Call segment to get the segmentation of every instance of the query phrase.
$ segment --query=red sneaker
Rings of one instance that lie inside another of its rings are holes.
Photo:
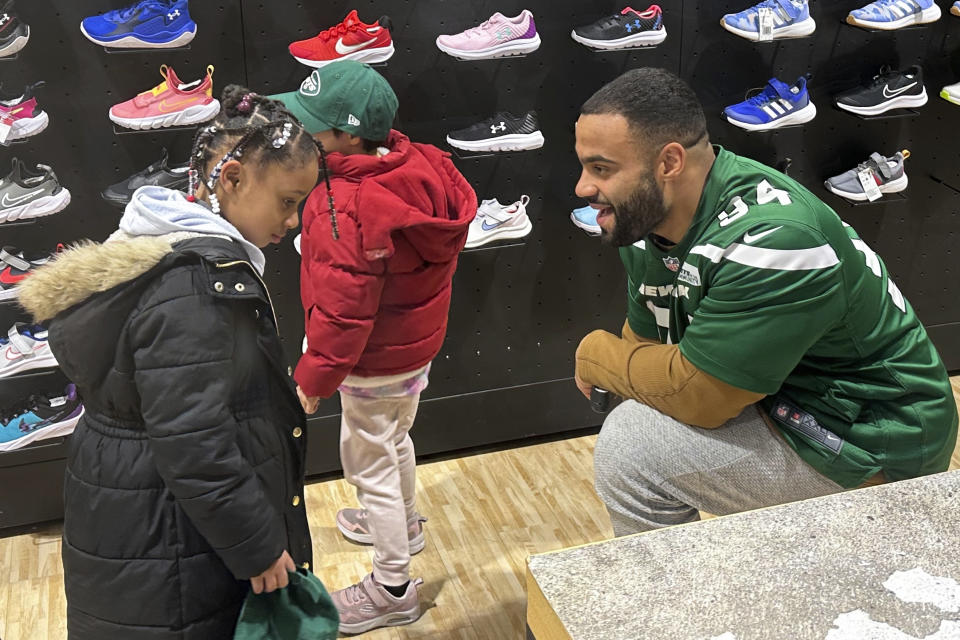
[[[391,23],[389,17],[383,16],[373,24],[366,24],[359,20],[358,11],[354,10],[339,24],[321,32],[315,37],[290,43],[289,52],[300,62],[309,66],[318,68],[337,60],[353,60],[370,64],[387,61],[393,55],[395,50],[390,33]]]

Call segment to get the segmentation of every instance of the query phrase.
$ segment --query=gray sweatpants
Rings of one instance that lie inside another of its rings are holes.
[[[723,515],[840,492],[842,487],[819,473],[802,460],[785,440],[772,432],[753,405],[718,429],[704,429],[683,424],[637,401],[626,401],[612,411],[605,421],[597,440],[594,455],[595,486],[610,515],[615,535],[621,536],[698,520],[700,511]]]

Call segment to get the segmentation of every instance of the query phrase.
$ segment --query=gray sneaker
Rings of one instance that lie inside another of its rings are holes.
[[[71,196],[69,191],[60,185],[52,169],[45,165],[37,165],[35,170],[30,169],[21,161],[14,157],[11,172],[0,181],[0,223],[21,219],[35,218],[59,212],[70,203]]]
[[[834,194],[855,201],[864,201],[868,198],[858,176],[861,171],[867,171],[874,180],[882,194],[896,193],[905,190],[908,184],[908,179],[904,169],[904,160],[910,157],[910,152],[905,150],[890,157],[885,157],[878,153],[873,153],[868,160],[842,174],[832,177],[825,181],[825,187]]]
[[[340,616],[339,632],[349,634],[359,634],[382,626],[395,626],[409,624],[419,619],[421,613],[417,586],[423,583],[422,579],[410,580],[403,596],[399,598],[394,597],[382,586],[375,581],[371,572],[358,583],[332,593],[331,598]]]
[[[368,513],[366,509],[349,508],[339,510],[336,517],[336,523],[338,528],[347,539],[360,544],[373,544],[373,540],[368,523]],[[416,513],[416,520],[408,524],[409,553],[414,556],[425,548],[425,539],[423,531],[423,523],[428,519]]]

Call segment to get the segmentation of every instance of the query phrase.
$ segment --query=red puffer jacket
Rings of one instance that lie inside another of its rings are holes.
[[[432,146],[412,143],[402,134],[393,130],[386,143],[391,152],[383,157],[331,153],[327,158],[340,236],[339,241],[333,238],[325,185],[321,184],[310,194],[303,213],[301,285],[308,349],[296,367],[295,380],[308,396],[331,397],[348,374],[367,377],[404,373],[424,366],[436,356],[444,340],[451,297],[451,280],[477,208],[476,194],[445,153]]]

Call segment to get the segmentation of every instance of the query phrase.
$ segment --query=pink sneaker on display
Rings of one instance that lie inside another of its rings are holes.
[[[372,573],[364,577],[360,582],[343,589],[331,593],[331,597],[340,617],[339,632],[347,634],[359,634],[382,626],[395,626],[409,624],[419,619],[421,613],[417,586],[423,582],[420,578],[409,581],[405,594],[399,598],[394,597],[381,585],[375,581]]]
[[[189,83],[182,83],[172,68],[161,64],[161,74],[165,81],[150,90],[141,93],[131,99],[113,106],[109,112],[110,120],[123,127],[140,130],[189,125],[208,121],[216,116],[220,110],[220,102],[213,98],[212,75],[215,67],[209,65],[205,78]]]
[[[368,513],[366,509],[349,508],[339,510],[336,517],[336,526],[347,539],[360,544],[373,544],[373,540],[368,523]],[[419,553],[425,546],[425,539],[422,524],[428,519],[418,514],[416,520],[408,525],[409,550],[411,555]]]
[[[49,123],[49,115],[38,106],[34,91],[45,84],[41,81],[26,87],[21,95],[12,99],[0,100],[0,119],[7,121],[11,127],[7,136],[6,142],[29,137],[36,135],[46,129]]]
[[[533,16],[529,10],[523,10],[517,17],[508,18],[497,12],[491,18],[479,25],[454,35],[440,35],[436,41],[437,47],[442,51],[454,57],[465,60],[476,60],[528,54],[538,50],[541,40],[537,32]]]

